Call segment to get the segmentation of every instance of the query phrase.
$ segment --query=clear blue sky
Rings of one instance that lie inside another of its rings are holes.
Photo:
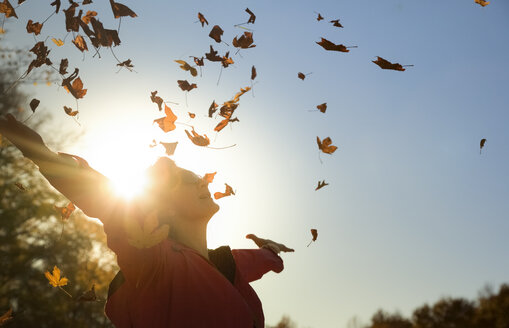
[[[470,0],[428,1],[408,0],[312,1],[160,1],[140,2],[124,0],[140,17],[123,19],[120,34],[122,45],[113,49],[120,60],[131,58],[137,72],[117,71],[115,59],[107,49],[101,50],[101,59],[81,55],[68,40],[60,49],[48,40],[55,63],[68,56],[71,68],[77,66],[88,93],[79,103],[81,127],[63,113],[62,105],[75,106],[74,99],[57,85],[29,87],[41,101],[40,110],[53,114],[61,129],[84,133],[80,143],[65,150],[90,159],[91,164],[108,175],[112,170],[101,157],[108,152],[109,162],[126,162],[139,157],[153,138],[165,141],[179,141],[176,161],[198,173],[218,171],[213,192],[222,189],[225,181],[237,189],[237,195],[217,201],[222,208],[210,223],[209,247],[229,244],[234,248],[253,247],[244,237],[248,232],[283,242],[297,250],[292,254],[284,254],[285,270],[279,275],[271,273],[253,285],[263,302],[267,323],[274,324],[286,313],[302,327],[343,327],[355,315],[365,323],[378,308],[410,314],[414,308],[444,296],[475,298],[482,285],[508,283],[509,175],[507,170],[509,159],[509,63],[509,2],[494,0],[484,9]],[[222,26],[227,44],[244,31],[232,25],[247,21],[246,6],[258,16],[253,27],[256,47],[234,55],[235,65],[223,70],[220,85],[216,85],[221,65],[205,61],[202,77],[193,78],[172,60],[204,55],[212,44],[220,54],[235,48],[213,42],[207,35],[214,24]],[[207,133],[216,147],[238,144],[227,151],[195,148],[186,138],[182,126],[164,136],[150,122],[161,115],[148,97],[154,89],[166,100],[180,103],[172,107],[182,123],[195,124],[199,133]],[[211,131],[218,121],[205,118],[211,100],[221,103],[231,98],[241,87],[249,86],[251,65],[259,70],[253,94],[243,95],[236,113],[240,121],[216,135]],[[52,10],[48,2],[28,1],[17,10],[20,22],[6,23],[5,43],[30,47],[35,40],[23,30],[28,19],[43,20]],[[107,0],[95,0],[91,7],[108,29],[117,27]],[[39,38],[66,36],[61,14],[46,23]],[[359,46],[348,53],[327,52],[315,43],[321,36],[337,43]],[[371,62],[377,55],[393,62],[416,65],[403,72],[383,70]],[[316,138],[330,137],[339,148],[333,155],[318,154]],[[184,93],[177,87],[176,79],[188,79],[199,86],[188,94],[186,107]],[[318,228],[318,240],[307,249],[311,228]],[[197,12],[202,12],[211,24],[203,28],[197,22]],[[307,111],[324,102],[329,105],[325,114]],[[314,190],[319,179],[331,184],[318,191]],[[297,79],[297,72],[314,72],[303,81]],[[341,29],[327,22],[338,18],[345,28]],[[186,117],[188,111],[197,113],[196,123]],[[479,139],[488,139],[480,156]],[[318,23],[315,11],[326,18]]]

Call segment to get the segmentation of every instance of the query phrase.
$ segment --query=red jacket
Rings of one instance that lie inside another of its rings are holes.
[[[52,185],[89,216],[98,218],[103,222],[109,248],[116,252],[118,264],[121,270],[110,285],[105,312],[116,327],[230,327],[241,328],[264,327],[264,317],[261,302],[249,283],[260,278],[268,271],[282,272],[283,268],[283,260],[269,249],[230,250],[228,245],[209,251],[209,261],[196,251],[171,239],[166,239],[152,247],[144,249],[135,248],[128,243],[122,220],[130,219],[143,220],[144,214],[136,205],[114,198],[109,190],[107,178],[89,167],[86,161],[76,156],[72,156],[77,162],[76,166],[58,170],[58,175],[51,175],[41,167],[41,171]],[[71,156],[63,153],[59,156]]]

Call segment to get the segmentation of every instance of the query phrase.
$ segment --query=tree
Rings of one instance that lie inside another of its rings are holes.
[[[404,318],[398,313],[390,314],[382,310],[378,310],[371,319],[371,325],[368,326],[368,328],[412,328],[412,324],[409,319]]]
[[[475,327],[473,320],[475,312],[475,307],[474,303],[462,298],[443,298],[437,302],[431,307],[425,305],[415,310],[413,314],[413,320],[416,328],[439,328],[437,327],[466,328]]]
[[[22,157],[21,153],[3,138],[0,147],[0,262],[0,313],[12,308],[14,318],[6,326],[13,327],[112,327],[103,312],[107,287],[117,270],[112,252],[107,249],[104,232],[99,224],[85,217],[81,212],[77,211],[65,222],[61,220],[54,206],[64,206],[68,201],[47,183],[32,162]],[[28,97],[12,84],[12,77],[17,74],[16,66],[0,65],[0,115],[15,111]],[[51,286],[44,275],[44,271],[51,271],[55,264],[62,269],[62,274],[69,279],[68,285],[63,287],[72,295],[72,299],[60,290]],[[80,295],[91,288],[93,283],[100,301],[82,302],[77,300]],[[39,117],[32,124],[39,125],[49,118]],[[0,62],[8,59],[8,55],[0,56]],[[7,95],[3,92],[12,85]]]
[[[509,327],[509,284],[502,284],[499,290],[498,294],[488,293],[485,295],[480,295],[478,302],[479,303],[475,314],[475,322],[478,327],[491,327],[496,328]]]

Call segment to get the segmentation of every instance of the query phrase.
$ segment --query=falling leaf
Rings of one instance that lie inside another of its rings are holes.
[[[77,77],[79,70],[78,68],[75,68],[75,71],[68,77],[63,80],[62,85],[63,86],[77,99],[83,98],[83,96],[87,94],[87,89],[83,89],[83,83],[79,77]],[[71,83],[72,79],[73,81],[71,85]]]
[[[210,61],[216,62],[218,61],[222,61],[223,59],[224,58],[218,55],[218,51],[215,51],[212,46],[211,44],[210,46],[210,51],[209,53],[205,53],[205,57]]]
[[[203,180],[207,182],[208,183],[212,183],[217,172],[212,172],[214,173],[207,173],[204,175]]]
[[[193,67],[189,65],[186,61],[180,60],[176,60],[174,61],[181,65],[178,67],[186,71],[190,71],[191,75],[194,77],[198,76],[197,75],[197,70]]]
[[[158,91],[152,91],[151,94],[150,98],[152,102],[156,103],[158,105],[159,111],[163,111],[162,110],[163,99],[161,97],[157,96],[156,95]]]
[[[165,112],[166,116],[154,120],[154,123],[158,123],[159,127],[165,132],[173,131],[176,127],[175,122],[177,120],[177,116],[173,113],[170,107],[165,104]]]
[[[212,116],[217,110],[218,105],[215,103],[215,99],[210,106],[208,112],[208,116],[211,117],[212,117]]]
[[[34,68],[40,67],[41,66],[45,64],[47,65],[51,65],[52,64],[51,60],[47,57],[50,51],[46,46],[45,46],[43,41],[41,41],[36,43],[32,49],[30,49],[30,52],[34,53],[37,57],[30,63],[26,73],[27,75]]]
[[[199,58],[197,57],[193,57],[193,59],[196,65],[199,66],[204,66],[204,57]]]
[[[62,75],[63,75],[67,74],[68,60],[69,59],[62,59],[60,63],[59,69],[59,73]]]
[[[61,0],[56,0],[54,1],[49,5],[54,6],[56,7],[55,13],[59,14],[58,13],[61,5]]]
[[[195,113],[188,112],[188,113],[190,117],[191,118],[195,118],[196,114],[195,116]]]
[[[251,90],[251,88],[249,87],[244,87],[246,88],[241,88],[239,92],[234,96],[233,100],[234,102],[238,102],[241,96],[247,92]]]
[[[239,38],[235,37],[232,42],[233,46],[239,48],[244,49],[256,47],[256,45],[253,45],[253,33],[251,32],[247,32],[247,31]]]
[[[311,242],[307,245],[308,248],[311,243],[316,241],[317,240],[318,232],[317,234],[317,229],[311,229],[312,238]]]
[[[304,80],[306,76],[304,76],[306,75],[300,72],[298,74],[298,78],[301,78],[299,79]]]
[[[65,221],[68,219],[75,209],[74,203],[70,202],[64,207],[61,207],[54,205],[54,208],[60,213],[61,217],[62,220]]]
[[[0,34],[5,34],[5,30],[4,29],[0,27]]]
[[[92,284],[91,289],[85,292],[77,298],[77,301],[84,302],[90,302],[98,300],[95,292],[95,284]]]
[[[78,113],[78,111],[73,111],[71,107],[63,106],[65,113],[70,116],[76,116]]]
[[[202,13],[198,12],[198,18],[203,28],[205,23],[206,24],[208,25],[208,22]]]
[[[179,86],[182,90],[183,91],[190,91],[195,88],[197,88],[197,85],[195,83],[189,84],[190,83],[186,80],[179,80],[177,81]]]
[[[319,111],[323,113],[325,113],[325,112],[327,108],[327,104],[325,103],[321,104],[316,106]]]
[[[84,39],[81,35],[78,34],[74,40],[72,41],[77,48],[82,52],[84,52],[86,49],[88,52],[88,48],[86,43]]]
[[[41,30],[43,26],[44,25],[38,22],[34,22],[30,19],[27,23],[26,29],[28,33],[34,33],[35,35],[39,35]]]
[[[317,20],[318,21],[325,19],[320,15],[322,14],[318,13]]]
[[[178,142],[169,143],[167,142],[158,142],[165,147],[165,152],[168,156],[172,156],[174,153],[176,149]]]
[[[216,192],[214,193],[214,197],[216,200],[227,196],[234,195],[235,195],[235,193],[232,188],[232,187],[225,183],[226,188],[224,193],[220,192]]]
[[[251,80],[254,80],[256,78],[257,74],[257,72],[255,67],[253,64],[251,71]]]
[[[324,181],[326,180],[321,180],[323,181],[318,181],[318,185],[315,189],[315,191],[322,188],[323,187],[327,185],[330,185]]]
[[[50,274],[49,271],[44,272],[47,279],[48,279],[50,284],[54,287],[58,287],[67,285],[68,281],[68,279],[64,277],[61,277],[61,272],[59,268],[55,265],[52,274]]]
[[[377,60],[373,61],[372,62],[376,64],[383,69],[388,69],[400,71],[405,71],[405,69],[401,64],[397,63],[392,63],[386,60],[381,57],[377,56]],[[414,66],[412,65],[404,65],[407,66]]]
[[[229,52],[226,52],[225,56],[223,56],[221,61],[223,66],[224,68],[225,66],[225,68],[229,66],[229,65],[234,63],[233,59],[230,57],[229,56]]]
[[[60,39],[58,39],[52,38],[52,41],[59,47],[64,45],[64,42]]]
[[[337,45],[330,41],[322,37],[320,42],[316,42],[317,44],[321,46],[326,50],[344,52],[349,52],[349,49],[345,46],[341,44],[339,44]],[[350,46],[353,47],[357,47],[355,46]]]
[[[217,25],[215,25],[212,29],[210,33],[209,32],[209,37],[210,37],[216,41],[218,43],[222,42],[221,41],[221,36],[222,36],[224,31]]]
[[[92,0],[83,0],[82,5],[85,5],[93,3],[92,2]]]
[[[79,13],[78,16],[74,16],[76,8],[80,5],[77,3],[71,1],[69,8],[63,10],[65,15],[65,19],[66,29],[69,32],[73,31],[75,32],[79,32],[79,28],[81,19],[80,15],[81,16],[82,12]]]
[[[149,248],[158,244],[167,238],[170,228],[168,224],[159,225],[157,215],[155,212],[146,216],[143,223],[143,227],[139,224],[138,220],[132,218],[124,221],[125,225],[124,225],[127,235],[129,244],[139,249]]]
[[[335,19],[337,20],[331,20],[330,23],[333,23],[333,26],[341,28],[343,28],[343,26],[339,23],[339,19]]]
[[[137,17],[136,13],[126,6],[120,3],[115,2],[114,0],[110,0],[111,7],[115,18],[125,17],[123,16]]]
[[[35,112],[36,109],[40,103],[39,99],[33,98],[30,103],[31,104],[29,104],[32,111],[33,112]]]
[[[195,132],[194,127],[191,132],[191,133],[187,130],[185,130],[186,134],[188,137],[192,142],[194,144],[198,146],[207,146],[211,143],[210,142],[209,138],[205,134],[202,136]]]
[[[334,153],[337,149],[339,147],[331,145],[332,143],[332,142],[329,136],[322,141],[320,141],[319,137],[317,137],[317,141],[319,149],[323,151],[325,153],[330,154]]]
[[[125,68],[130,69],[134,67],[132,64],[130,59],[128,59],[120,63],[117,63],[117,66],[123,67],[127,67]]]
[[[0,13],[4,13],[6,18],[13,17],[18,18],[14,9],[8,0],[4,0],[1,4],[0,2]]]
[[[89,24],[92,18],[98,15],[96,11],[87,11],[86,15],[81,18],[81,19],[85,24]]]
[[[486,142],[486,140],[484,137],[482,140],[481,138],[480,145],[480,153],[481,155],[481,150],[482,150]]]
[[[247,7],[245,11],[250,15],[250,16],[247,22],[247,24],[251,23],[254,24],[256,19],[256,17],[254,13],[248,8]]]
[[[482,6],[483,7],[484,7],[490,4],[490,1],[480,0],[474,0],[474,2]]]
[[[23,191],[27,191],[27,190],[21,183],[17,182],[14,183],[14,184],[19,190]]]
[[[11,307],[10,309],[1,316],[0,317],[0,326],[1,326],[10,320],[12,320],[13,319],[12,314],[13,311]]]

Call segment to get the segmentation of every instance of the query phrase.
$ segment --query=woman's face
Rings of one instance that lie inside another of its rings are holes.
[[[172,174],[175,174],[175,185],[171,187],[170,197],[171,207],[175,212],[175,215],[183,219],[196,219],[198,220],[203,219],[207,221],[219,210],[219,206],[214,202],[208,189],[208,182],[202,178],[190,171],[177,167],[175,172]]]

